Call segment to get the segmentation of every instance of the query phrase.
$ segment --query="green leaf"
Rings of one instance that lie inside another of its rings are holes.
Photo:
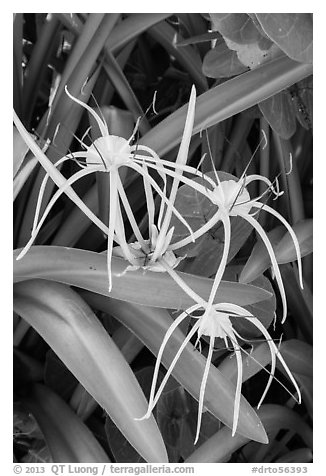
[[[177,47],[180,47],[202,43],[216,39],[220,39],[221,37],[220,33],[218,32],[211,31],[204,33],[194,36],[188,37],[190,38],[180,40],[178,39],[177,43]]]
[[[291,58],[297,61],[305,63],[312,63],[313,59],[313,19],[311,13],[257,13],[256,16],[266,34]]]
[[[229,49],[225,42],[221,38],[218,42],[213,49],[210,50],[205,56],[203,63],[202,69],[205,76],[212,78],[226,78],[238,75],[248,70],[248,67],[244,66],[239,60],[236,52]]]
[[[126,439],[113,422],[108,415],[105,422],[105,430],[110,448],[117,463],[144,463],[145,461]],[[141,387],[146,398],[149,399],[150,389],[153,372],[153,367],[146,367],[134,373]],[[156,408],[153,413],[156,417]],[[171,461],[169,455],[169,463]]]
[[[247,262],[240,275],[239,282],[246,283],[251,282],[271,266],[271,263],[269,255],[261,239],[258,239]],[[267,233],[275,252],[276,259],[279,264],[283,264],[292,262],[297,260],[296,251],[290,234],[287,230],[284,235],[284,228],[280,226]],[[292,227],[297,237],[299,244],[302,257],[309,255],[313,249],[313,219],[309,219],[305,220],[301,220],[295,224]]]
[[[79,382],[76,379],[63,363],[52,349],[49,349],[46,355],[46,359],[44,369],[44,382],[47,386],[58,394],[62,398],[66,401],[71,397],[73,391]]]
[[[255,304],[245,306],[246,309],[253,315],[259,319],[266,329],[268,329],[272,322],[275,316],[276,306],[276,298],[270,281],[266,277],[261,275],[253,281],[254,285],[271,293],[270,298]],[[261,335],[260,331],[256,327],[246,320],[237,319],[233,319],[233,324],[241,336],[248,339]],[[239,275],[241,268],[240,266],[230,266],[226,268],[225,274],[225,278],[231,281],[236,281]]]
[[[246,283],[251,282],[263,273],[267,269],[271,266],[270,258],[266,247],[259,236],[247,261],[240,274],[239,278],[239,282]],[[275,244],[279,242],[284,234],[284,228],[281,226],[279,226],[268,232],[267,231],[267,235],[274,249],[275,249]]]
[[[17,262],[14,258],[14,273],[16,282],[38,278],[59,282],[75,286],[109,296],[113,298],[150,306],[179,309],[185,309],[193,304],[191,298],[178,287],[167,273],[160,273],[137,271],[123,273],[129,263],[121,259],[113,257],[112,262],[112,268],[113,286],[110,294],[108,290],[108,284],[106,255],[93,252],[70,248],[49,246],[36,246],[31,248],[25,257]],[[237,283],[221,282],[214,302],[232,302],[239,305],[251,304],[270,297],[270,293],[264,290],[251,285],[245,285]],[[186,283],[205,299],[209,296],[212,284],[212,280],[191,275],[179,273]],[[19,253],[17,249],[14,253],[14,257]]]
[[[258,41],[262,36],[262,35],[250,17],[245,13],[211,13],[210,16],[212,20],[213,25],[213,29],[218,30],[222,35],[235,42],[241,44],[241,43],[245,44],[254,43]]]
[[[279,458],[275,460],[275,463],[281,464],[288,463],[296,464],[299,463],[312,463],[313,461],[313,456],[312,449],[310,448],[301,448],[294,450],[290,451],[283,455]]]
[[[115,26],[106,43],[106,48],[110,50],[115,53],[121,49],[125,45],[142,33],[157,23],[161,22],[165,19],[172,15],[169,13],[149,13],[145,14],[139,13],[129,14],[128,17]]]
[[[262,64],[267,62],[280,55],[281,51],[271,40],[269,40],[263,32],[258,22],[253,21],[247,14],[211,14],[213,21],[214,28],[222,34],[226,44],[232,53],[235,53],[237,58],[241,65],[251,69],[255,68]],[[257,29],[257,23],[259,26]]]
[[[250,351],[249,355],[243,354],[243,371],[242,382],[246,381],[262,370],[262,367],[266,367],[270,363],[271,359],[271,355],[270,350],[268,344],[265,342],[258,345],[253,346],[252,350]],[[237,364],[235,358],[230,358],[228,354],[217,368],[230,380],[235,383],[237,378],[238,369]]]
[[[284,139],[289,139],[294,133],[296,129],[296,119],[291,102],[291,98],[287,90],[285,90],[259,103],[259,108],[274,131]]]
[[[274,131],[284,139],[290,138],[296,130],[296,119],[307,130],[312,129],[313,119],[313,80],[312,75],[296,83],[287,89],[262,102],[258,106]]]
[[[198,52],[190,46],[185,46],[182,48],[177,48],[176,42],[180,35],[178,35],[176,29],[172,27],[168,22],[164,21],[156,24],[148,29],[148,34],[151,36],[167,50],[169,54],[173,56],[183,67],[190,75],[199,92],[208,90],[207,81],[201,70],[201,59]],[[182,134],[181,132],[180,139]]]
[[[193,131],[193,135],[238,113],[270,97],[306,77],[312,74],[312,66],[296,62],[284,55],[263,65],[258,68],[242,74],[206,91],[197,98],[195,119]],[[153,128],[141,138],[140,143],[153,148],[160,155],[164,155],[179,143],[181,139],[188,105],[184,105]]]
[[[309,219],[305,220],[302,220],[296,223],[292,227],[297,237],[299,244],[302,258],[303,257],[313,252],[313,219]],[[290,235],[288,230],[276,247],[275,252],[278,263],[282,264],[291,262],[296,260],[296,254],[293,242]]]
[[[13,127],[13,176],[15,177],[24,160],[27,153],[29,149],[24,140],[23,140],[16,127]]]
[[[125,302],[121,302],[88,292],[82,292],[83,296],[91,306],[113,315],[138,336],[151,351],[154,355],[158,354],[163,338],[173,321],[166,310],[137,305]],[[206,388],[204,405],[213,415],[228,426],[232,427],[235,386],[219,372],[215,367],[211,365]],[[175,366],[172,376],[198,401],[200,386],[203,375],[206,359],[189,343],[184,350]],[[246,400],[241,396],[239,422],[237,432],[247,435],[251,439],[265,443],[266,439],[265,433],[255,413]],[[169,339],[162,357],[162,363],[166,369],[171,362],[177,350],[181,345],[185,336],[178,328]]]
[[[15,285],[14,308],[19,315],[29,322],[52,348],[68,368],[85,388],[104,409],[108,412],[115,423],[130,442],[144,458],[147,462],[162,462],[167,461],[167,456],[161,435],[153,418],[141,421],[134,420],[146,414],[147,408],[147,402],[133,373],[118,349],[112,340],[89,307],[78,294],[65,285],[41,280],[30,280]]]
[[[283,343],[280,345],[280,350],[287,364],[295,374],[303,375],[307,377],[312,378],[313,372],[313,350],[312,346],[305,342],[301,340],[295,339],[291,339]]]
[[[282,429],[289,429],[296,433],[301,437],[308,447],[312,448],[313,441],[312,438],[312,430],[299,415],[289,408],[278,405],[267,404],[263,406],[257,411],[265,427],[268,434],[273,434]],[[225,462],[229,460],[232,453],[250,441],[242,436],[235,435],[233,438],[229,429],[225,427],[214,435],[191,455],[184,463],[208,463]]]
[[[57,395],[46,386],[39,384],[34,384],[31,395],[23,399],[24,404],[34,416],[38,423],[42,431],[54,462],[67,463],[105,463],[110,461],[105,452],[88,427],[81,421],[67,404]]]
[[[300,81],[288,89],[289,93],[291,97],[292,105],[296,115],[298,122],[307,130],[312,128],[313,120],[313,77],[312,75]]]
[[[312,362],[312,346],[302,341],[295,339],[291,339],[280,343],[279,350],[286,363],[297,379],[301,376],[312,378],[313,371]],[[243,355],[243,377],[242,381],[244,382],[259,372],[270,363],[271,359],[270,349],[266,341],[257,345],[254,345],[252,351],[247,355]],[[237,368],[236,359],[230,359],[228,355],[221,363],[218,368],[228,379],[235,383],[237,376]],[[277,367],[284,373],[283,367],[277,361]]]
[[[300,288],[297,271],[294,267],[288,264],[285,264],[280,266],[283,281],[287,298],[289,309],[291,313],[295,318],[296,324],[300,329],[304,336],[306,341],[312,343],[313,337],[313,299],[312,292],[308,284],[304,281],[304,289]]]

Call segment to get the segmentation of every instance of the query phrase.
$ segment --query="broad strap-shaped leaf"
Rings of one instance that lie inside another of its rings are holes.
[[[312,379],[313,373],[313,349],[311,345],[301,340],[297,339],[290,339],[290,340],[283,342],[280,347],[280,350],[287,364],[295,374],[299,374],[307,377]]]
[[[247,283],[251,282],[263,273],[267,269],[271,266],[270,258],[266,247],[259,236],[247,261],[240,274],[239,278],[239,282]],[[280,241],[284,234],[284,229],[282,226],[278,226],[269,232],[266,233],[275,251],[276,244]]]
[[[75,286],[117,299],[149,306],[177,309],[185,309],[193,304],[191,298],[177,286],[167,273],[160,273],[137,271],[124,272],[129,263],[122,259],[113,257],[112,264],[113,287],[110,294],[108,290],[108,283],[106,255],[72,248],[48,246],[34,246],[23,259],[16,262],[15,258],[18,254],[18,250],[14,252],[14,273],[16,282],[37,278],[55,281]],[[270,293],[255,286],[236,283],[221,282],[214,302],[232,302],[239,305],[250,304],[270,298]],[[179,273],[183,280],[195,291],[205,299],[208,299],[212,284],[212,280],[191,275]]]
[[[257,412],[261,419],[265,427],[268,434],[278,433],[282,429],[289,429],[296,433],[301,437],[308,447],[312,448],[313,442],[311,429],[305,421],[294,411],[284,406],[269,404],[265,404]],[[227,462],[235,451],[245,445],[249,440],[239,435],[231,436],[231,431],[225,427],[216,433],[191,455],[184,463],[206,463]]]
[[[196,103],[196,110],[193,135],[236,114],[241,112],[288,87],[302,79],[312,74],[312,65],[295,62],[285,55],[264,64],[260,67],[226,81],[198,96]],[[160,155],[165,154],[180,142],[184,125],[187,109],[187,105],[180,108],[153,128],[141,138],[140,143],[153,148]]]
[[[279,350],[286,363],[290,369],[299,379],[302,375],[312,379],[313,369],[312,346],[303,341],[296,339],[291,339],[280,343]],[[270,350],[267,341],[253,346],[252,351],[243,357],[243,372],[242,381],[244,382],[259,372],[270,363],[271,359]],[[237,367],[236,360],[227,356],[221,363],[218,368],[227,378],[234,382],[236,382],[238,368]],[[284,370],[278,361],[277,365],[280,371]]]
[[[257,13],[256,16],[266,34],[291,58],[299,62],[308,63],[312,63],[313,59],[313,17],[311,13]]]
[[[82,292],[83,296],[92,307],[110,313],[136,334],[153,353],[157,355],[164,336],[173,321],[166,310],[153,308],[122,302],[88,292]],[[235,386],[211,364],[205,392],[204,405],[214,416],[231,428],[233,423],[233,411],[235,392]],[[205,366],[206,360],[199,352],[195,350],[193,345],[189,343],[185,348],[175,366],[172,376],[198,401],[201,382]],[[248,435],[250,439],[265,443],[266,437],[264,430],[257,418],[256,414],[245,399],[241,396],[239,419],[237,429],[237,433]],[[167,368],[184,340],[185,336],[178,328],[171,336],[165,348],[162,358],[162,364]]]
[[[44,368],[44,375],[43,377],[45,385],[55,392],[57,394],[66,401],[72,396],[74,390],[78,384],[77,380],[52,349],[49,349],[46,354],[46,358]]]
[[[105,463],[110,462],[110,460],[94,435],[82,420],[77,416],[66,402],[48,387],[38,383],[33,386],[31,394],[23,399],[24,404],[34,416],[41,429],[52,457],[52,461],[56,463]]]
[[[15,127],[13,127],[13,177],[15,177],[23,162],[29,149],[28,148],[26,144],[21,137],[19,133]]]
[[[296,449],[288,452],[280,457],[274,460],[275,464],[293,463],[297,464],[298,463],[312,463],[313,461],[313,454],[312,449],[307,447],[303,447],[303,448]]]
[[[295,268],[289,264],[282,264],[280,267],[290,311],[295,318],[296,324],[303,334],[307,342],[312,343],[313,339],[313,298],[312,291],[309,286],[309,284],[304,281],[304,288],[301,290],[298,280],[297,272]]]
[[[38,332],[57,354],[67,367],[91,395],[109,414],[115,423],[130,442],[144,458],[147,462],[167,462],[166,450],[160,433],[153,417],[143,421],[134,420],[145,414],[147,407],[147,402],[135,377],[129,366],[114,343],[90,308],[80,296],[66,285],[42,280],[29,280],[15,285],[14,300],[14,309],[21,316]]]
[[[302,258],[303,257],[313,252],[313,219],[306,219],[298,222],[293,225],[293,229],[295,232],[298,239],[299,244]],[[289,232],[286,233],[276,247],[275,252],[278,263],[282,264],[294,261],[296,260],[296,256],[294,246]]]
[[[270,280],[261,274],[254,280],[253,284],[271,293],[270,298],[255,304],[245,306],[245,308],[263,324],[266,329],[269,328],[275,316],[276,306],[276,298]],[[249,339],[259,336],[261,336],[261,332],[253,325],[245,319],[241,319],[233,318],[232,321],[235,328],[242,337]],[[241,270],[241,266],[233,265],[235,266],[227,266],[225,273],[225,279],[232,281],[237,281],[239,275]]]

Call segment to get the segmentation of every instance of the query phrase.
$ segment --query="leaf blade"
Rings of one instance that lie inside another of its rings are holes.
[[[75,286],[118,299],[145,305],[167,308],[182,309],[187,308],[194,303],[189,296],[178,288],[172,279],[165,273],[159,273],[135,271],[122,274],[129,263],[119,258],[113,257],[112,262],[113,288],[110,294],[108,290],[108,285],[106,255],[72,248],[48,246],[33,246],[25,257],[18,261],[14,260],[14,272],[16,282],[39,278],[63,283]],[[233,302],[240,305],[250,304],[267,299],[271,296],[269,292],[251,285],[245,285],[237,283],[222,282],[216,295],[215,302]],[[212,280],[191,275],[179,273],[186,283],[205,299],[208,297],[212,284]],[[18,249],[14,253],[14,258],[18,255]]]
[[[118,349],[85,301],[66,285],[40,280],[29,280],[15,285],[14,309],[44,338],[79,381],[101,406],[109,413],[112,419],[126,437],[147,462],[167,461],[166,451],[161,435],[153,418],[142,421],[134,420],[145,414],[147,409],[147,402],[133,373]]]

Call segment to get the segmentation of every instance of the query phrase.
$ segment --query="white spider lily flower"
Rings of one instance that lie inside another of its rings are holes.
[[[150,160],[150,167],[156,169],[165,183],[166,179],[164,166],[162,161],[154,151],[145,145],[131,145],[137,128],[138,124],[129,140],[109,134],[107,123],[88,105],[71,95],[66,88],[67,95],[90,113],[96,121],[102,135],[89,146],[83,143],[83,139],[79,141],[85,150],[66,155],[53,164],[49,160],[42,152],[34,141],[29,138],[28,144],[47,172],[40,187],[32,231],[30,239],[16,259],[21,259],[32,245],[42,225],[55,203],[62,194],[66,193],[82,210],[107,236],[108,243],[107,248],[107,257],[109,292],[112,288],[111,261],[114,241],[118,243],[123,251],[123,255],[128,261],[133,261],[133,255],[126,241],[120,205],[120,200],[124,208],[128,219],[138,241],[147,254],[149,249],[139,230],[119,175],[119,168],[123,166],[129,167],[140,174],[143,178],[146,197],[152,196],[152,188],[160,196],[162,205],[167,207],[188,229],[191,235],[192,231],[187,222],[169,201],[154,179],[149,175],[146,163]],[[80,179],[95,172],[109,173],[110,191],[110,199],[109,222],[108,227],[91,212],[73,190],[72,185]],[[40,210],[45,188],[49,177],[53,179],[59,188],[49,202],[41,218],[39,220]],[[56,168],[67,160],[75,160],[82,169],[66,180]],[[27,132],[15,114],[16,121],[23,127],[17,127],[27,142]],[[148,208],[152,208],[152,204],[148,204]],[[142,152],[150,155],[141,155]],[[173,172],[169,171],[170,176]]]
[[[201,236],[214,226],[218,221],[222,221],[225,235],[223,255],[217,272],[209,301],[209,304],[212,304],[215,294],[223,275],[227,262],[227,258],[230,245],[231,234],[230,217],[235,216],[241,217],[251,224],[252,226],[260,236],[265,245],[271,259],[272,267],[279,289],[283,306],[283,311],[282,324],[285,320],[287,315],[287,305],[284,287],[281,275],[274,251],[266,233],[262,227],[255,218],[257,211],[265,211],[271,214],[279,220],[287,229],[293,241],[296,251],[300,284],[303,289],[301,254],[298,240],[295,233],[290,225],[281,214],[266,204],[260,201],[268,192],[274,193],[276,199],[284,193],[278,191],[278,186],[274,187],[270,180],[263,176],[257,174],[246,176],[244,172],[239,180],[229,180],[221,181],[216,173],[216,182],[213,189],[206,188],[206,196],[213,203],[218,206],[217,212],[200,228],[194,232],[192,238],[196,239]],[[247,187],[252,181],[259,181],[263,182],[267,185],[267,189],[263,194],[256,198],[251,198],[249,193]],[[172,252],[190,243],[189,236],[169,246]]]
[[[152,225],[153,229],[157,231],[152,231],[152,238],[145,241],[146,249],[138,242],[129,243],[129,249],[132,257],[127,259],[132,265],[127,266],[121,275],[123,275],[129,271],[134,271],[141,269],[145,271],[160,272],[166,272],[166,269],[163,264],[159,259],[154,261],[152,260],[155,249],[158,232],[156,226]],[[168,234],[161,253],[161,257],[164,257],[164,264],[171,269],[174,269],[185,257],[176,257],[174,253],[168,250],[168,247],[172,237],[174,229],[173,226]],[[119,246],[114,248],[113,255],[125,258],[125,255],[122,248]]]
[[[175,165],[175,170],[173,174],[170,172],[173,177],[172,185],[168,200],[168,204],[161,200],[160,208],[158,216],[158,224],[154,224],[155,206],[154,199],[151,187],[144,180],[144,185],[147,202],[149,228],[149,239],[129,244],[130,253],[134,256],[128,259],[130,266],[126,267],[122,274],[131,271],[141,269],[156,272],[167,272],[178,285],[186,293],[196,302],[204,302],[201,297],[192,290],[174,270],[184,257],[176,257],[170,248],[170,244],[173,236],[174,228],[170,226],[174,204],[177,195],[178,187],[180,182],[188,182],[192,185],[198,185],[192,181],[183,177],[182,173],[184,169],[197,174],[197,170],[191,167],[185,165],[187,160],[194,120],[195,111],[196,93],[194,85],[191,91],[184,130]],[[122,248],[118,246],[114,250],[114,255],[123,257],[124,253]],[[198,190],[204,194],[205,187],[198,186]],[[190,233],[189,240],[194,242],[193,233]]]
[[[200,387],[198,402],[199,402],[195,445],[199,439],[202,415],[205,405],[205,391],[213,354],[215,338],[223,339],[227,348],[233,348],[237,362],[238,370],[233,413],[232,436],[236,433],[239,417],[243,369],[241,353],[242,349],[238,341],[241,337],[232,324],[231,318],[245,319],[257,327],[263,335],[268,343],[271,355],[271,369],[268,381],[258,406],[260,407],[273,380],[276,366],[276,358],[280,361],[286,373],[293,384],[298,395],[297,401],[301,404],[301,395],[300,390],[291,372],[267,330],[260,321],[244,308],[230,303],[222,303],[211,305],[199,303],[192,306],[178,316],[167,331],[158,352],[152,382],[147,413],[138,420],[149,418],[160,397],[167,382],[175,367],[182,352],[193,336],[197,333],[196,347],[201,337],[205,336],[209,337],[209,347],[203,375]],[[176,353],[159,387],[156,392],[159,370],[164,350],[172,334],[188,315],[197,320],[185,338],[182,344]],[[200,312],[200,316],[192,314]]]

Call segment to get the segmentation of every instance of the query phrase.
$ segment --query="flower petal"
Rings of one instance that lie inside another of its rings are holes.
[[[301,255],[299,243],[296,235],[292,228],[282,215],[269,206],[263,204],[257,203],[252,205],[254,207],[265,210],[280,220],[282,224],[286,227],[293,241],[295,248],[297,256],[298,267],[300,283],[301,288],[303,289],[302,266],[301,259]]]
[[[275,275],[280,292],[283,306],[283,313],[282,324],[285,320],[287,315],[287,305],[285,292],[283,283],[281,275],[274,251],[266,233],[260,224],[252,217],[248,214],[239,213],[238,215],[242,217],[250,223],[256,230],[259,234],[266,247],[270,257]]]
[[[201,384],[199,395],[198,410],[197,423],[197,427],[195,439],[194,443],[195,445],[198,441],[200,433],[202,414],[203,411],[204,397],[207,381],[210,367],[214,348],[214,343],[215,339],[212,335],[210,338],[208,355],[207,356],[204,372]]]

